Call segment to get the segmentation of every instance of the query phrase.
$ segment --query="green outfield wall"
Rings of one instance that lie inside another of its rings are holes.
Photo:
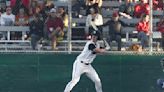
[[[72,64],[78,54],[31,54],[33,53],[26,54],[22,53],[19,53],[15,54],[0,54],[0,92],[63,92],[65,85],[71,80]],[[98,73],[102,81],[103,88],[103,92],[160,92],[156,85],[156,80],[163,77],[164,79],[164,75],[160,67],[160,62],[159,64],[160,59],[164,56],[160,55],[161,56],[154,55],[156,56],[140,55],[98,55],[93,64],[94,67]],[[83,75],[80,81],[77,85],[73,90],[72,92],[96,92],[94,88],[94,84],[87,77]]]

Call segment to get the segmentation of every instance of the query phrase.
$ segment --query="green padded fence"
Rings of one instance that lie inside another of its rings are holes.
[[[63,92],[65,86],[71,79],[72,68],[72,64],[78,54],[35,54],[31,53],[25,54],[20,53],[12,54],[8,54],[10,53],[6,54],[0,54],[0,92]],[[103,88],[103,92],[160,92],[156,85],[156,80],[163,77],[164,79],[164,75],[160,67],[160,65],[159,60],[164,56],[162,55],[158,56],[158,55],[153,56],[141,55],[113,55],[109,54],[111,55],[101,55],[97,56],[97,57],[93,63],[93,65],[98,73],[102,81]],[[94,84],[85,76],[82,76],[82,77],[79,83],[75,87],[72,92],[95,92]]]

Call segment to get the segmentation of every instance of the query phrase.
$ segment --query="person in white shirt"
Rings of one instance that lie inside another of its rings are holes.
[[[96,12],[94,8],[91,8],[90,10],[91,14],[88,15],[86,19],[86,29],[85,30],[89,37],[90,35],[92,32],[92,31],[97,30],[99,30],[99,35],[98,39],[102,39],[102,27],[101,27],[103,24],[103,19],[102,15]]]
[[[15,22],[15,15],[14,15],[11,13],[12,11],[10,7],[7,7],[6,10],[6,12],[1,15],[0,22],[1,26],[13,26]],[[6,35],[7,36],[6,32],[1,33],[3,34],[3,37],[0,39],[4,39],[2,40],[6,39]],[[12,34],[12,33],[11,32],[11,34]]]
[[[71,92],[71,91],[75,85],[79,82],[80,78],[80,77],[82,74],[86,74],[88,78],[89,77],[95,84],[95,86],[96,92],[102,92],[102,88],[101,81],[97,73],[94,68],[93,68],[91,64],[92,64],[93,60],[96,58],[96,54],[99,53],[105,53],[106,49],[107,48],[100,48],[100,45],[97,43],[98,33],[97,31],[93,31],[92,34],[91,40],[88,41],[85,46],[83,50],[79,56],[78,55],[73,65],[72,78],[72,80],[67,84],[65,89],[64,92]]]
[[[6,12],[1,15],[1,17],[0,21],[1,19],[0,24],[3,26],[10,26],[14,25],[15,21],[15,15],[12,14],[11,12],[12,12],[10,7],[8,7],[7,9],[6,7]]]

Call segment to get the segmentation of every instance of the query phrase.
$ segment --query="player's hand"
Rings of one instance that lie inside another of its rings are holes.
[[[108,50],[106,51],[110,50],[110,46],[108,46],[104,48],[106,49],[104,50]]]

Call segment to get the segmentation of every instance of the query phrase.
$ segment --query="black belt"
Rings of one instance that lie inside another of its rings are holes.
[[[90,65],[90,63],[86,63],[83,61],[80,62],[86,65]]]

